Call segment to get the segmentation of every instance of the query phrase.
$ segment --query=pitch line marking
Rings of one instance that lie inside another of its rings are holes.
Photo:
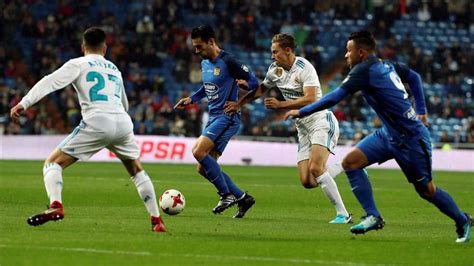
[[[161,253],[159,252],[155,254],[147,251],[141,251],[135,252],[131,251],[109,250],[102,249],[80,248],[51,247],[42,247],[11,245],[0,244],[0,248],[17,248],[26,249],[51,250],[55,251],[78,252],[91,253],[119,255],[149,256],[154,255],[168,257],[174,257],[178,256],[185,257],[193,257],[195,258],[223,260],[223,259],[232,260],[258,261],[265,262],[274,262],[298,264],[313,264],[336,265],[349,265],[354,266],[358,265],[363,266],[368,265],[375,266],[396,265],[394,264],[370,264],[353,262],[335,261],[325,260],[303,259],[282,258],[253,256],[225,256],[201,254],[193,254],[187,253],[183,254]]]
[[[323,260],[303,259],[281,258],[271,257],[249,256],[221,256],[217,255],[195,254],[186,253],[184,254],[179,254],[179,256],[188,257],[202,258],[206,258],[220,260],[226,259],[231,260],[244,260],[249,261],[272,262],[288,263],[301,264],[312,264],[335,265],[340,265],[363,266],[367,265],[374,266],[385,266],[389,264],[371,264],[351,262],[337,261]],[[156,255],[163,256],[174,256],[174,257],[178,256],[177,254],[165,253],[159,253]]]
[[[116,250],[92,249],[90,248],[76,248],[54,247],[42,247],[26,246],[6,245],[0,244],[1,249],[2,248],[20,248],[25,249],[23,248],[29,249],[48,250],[59,251],[78,252],[90,253],[109,254],[129,255],[142,256],[150,256],[153,254],[147,251],[143,252],[124,251]]]

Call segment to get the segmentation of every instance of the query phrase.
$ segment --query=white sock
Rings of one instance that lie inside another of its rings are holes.
[[[147,173],[143,170],[132,177],[132,181],[133,181],[141,198],[144,202],[145,207],[150,215],[155,217],[159,217],[160,215],[156,198],[154,187]]]
[[[349,215],[345,207],[341,197],[338,190],[337,186],[334,180],[327,171],[320,176],[316,178],[316,181],[320,184],[321,188],[327,197],[334,206],[335,204],[337,215],[342,215],[347,216]]]
[[[338,175],[345,170],[343,168],[341,162],[337,162],[337,163],[331,165],[327,165],[326,167],[327,171],[332,178],[335,179],[337,175]]]
[[[63,183],[62,176],[62,168],[59,164],[55,163],[48,163],[43,167],[44,182],[48,197],[50,201],[50,204],[55,201],[62,202],[61,195]]]

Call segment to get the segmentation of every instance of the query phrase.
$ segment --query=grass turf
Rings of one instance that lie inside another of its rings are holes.
[[[153,180],[157,194],[171,188],[179,189],[185,196],[187,206],[182,214],[175,216],[163,216],[168,232],[161,234],[151,233],[148,215],[123,167],[116,163],[78,163],[63,172],[64,181],[63,200],[66,218],[60,222],[50,222],[38,227],[31,227],[25,222],[28,216],[43,210],[48,203],[42,179],[42,162],[20,161],[0,161],[0,265],[31,265],[41,263],[52,265],[181,265],[189,264],[216,265],[386,265],[406,264],[427,265],[474,265],[474,242],[467,244],[456,244],[453,222],[424,200],[420,199],[400,171],[386,170],[369,170],[377,204],[386,221],[386,227],[381,231],[354,236],[349,233],[349,225],[331,225],[327,222],[334,217],[335,211],[319,189],[306,190],[299,183],[296,168],[272,167],[246,167],[226,166],[222,167],[238,184],[256,198],[257,202],[244,219],[232,219],[235,207],[220,215],[214,215],[211,211],[218,199],[214,187],[196,173],[193,165],[144,164],[145,168]],[[435,172],[435,182],[451,194],[463,210],[474,213],[472,191],[474,187],[474,173]],[[358,219],[364,213],[351,192],[344,175],[339,175],[336,180],[347,208]]]

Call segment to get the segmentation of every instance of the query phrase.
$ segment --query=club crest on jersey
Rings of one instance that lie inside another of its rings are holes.
[[[284,71],[282,67],[277,67],[275,71],[275,73],[277,77],[281,77],[283,75]]]
[[[216,76],[220,75],[221,69],[219,67],[215,67],[214,70],[214,75]]]

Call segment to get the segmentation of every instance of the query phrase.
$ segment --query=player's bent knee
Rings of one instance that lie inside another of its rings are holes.
[[[208,154],[197,149],[196,149],[192,151],[193,155],[196,160],[200,161]]]
[[[325,168],[320,166],[312,166],[314,165],[310,166],[310,170],[309,168],[311,174],[316,178],[320,176],[325,172]]]
[[[420,197],[426,200],[430,201],[433,197],[435,195],[433,195],[427,191],[417,191]]]
[[[426,200],[430,201],[434,196],[436,191],[434,187],[431,185],[416,185],[415,183],[415,188],[420,197]]]
[[[348,171],[365,168],[369,164],[367,156],[359,149],[355,148],[345,156],[341,164],[344,170]]]
[[[346,171],[355,170],[354,165],[353,163],[345,159],[344,159],[341,164],[344,170]]]

